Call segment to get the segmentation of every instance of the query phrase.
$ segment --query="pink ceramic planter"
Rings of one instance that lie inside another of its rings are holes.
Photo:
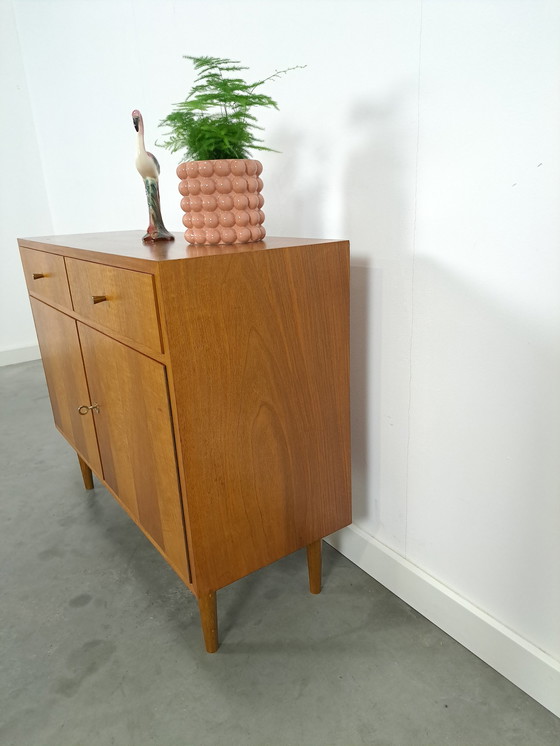
[[[176,171],[180,179],[179,190],[182,196],[181,207],[184,212],[183,223],[186,227],[185,238],[190,244],[225,244],[246,243],[262,240],[266,234],[263,226],[264,216],[262,209],[264,202],[261,192],[263,185],[260,175],[262,171],[262,165],[258,160],[242,159],[226,159],[207,161],[190,161],[180,164]]]

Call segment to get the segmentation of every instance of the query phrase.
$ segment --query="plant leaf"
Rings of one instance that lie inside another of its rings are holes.
[[[183,159],[206,160],[225,158],[247,158],[251,150],[279,152],[259,144],[263,141],[255,136],[254,131],[263,129],[256,124],[257,119],[251,110],[258,107],[279,109],[277,103],[270,96],[254,91],[267,82],[301,66],[277,71],[267,78],[249,84],[240,77],[229,75],[249,69],[236,60],[206,56],[185,56],[189,60],[198,74],[187,97],[174,105],[174,110],[160,122],[160,126],[168,128],[168,133],[160,146],[174,152],[183,151]]]

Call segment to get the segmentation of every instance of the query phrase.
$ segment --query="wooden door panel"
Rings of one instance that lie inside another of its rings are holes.
[[[78,327],[91,394],[100,407],[95,419],[106,482],[123,503],[136,521],[154,541],[164,554],[184,575],[188,574],[185,540],[172,429],[165,366],[79,322]]]
[[[187,479],[187,506],[194,574],[199,591],[214,590],[351,523],[349,395],[349,251],[346,242],[311,247],[303,245],[281,250],[211,256],[199,261],[161,267],[162,299],[168,334],[179,433]]]
[[[75,320],[34,298],[30,299],[55,422],[59,430],[99,476],[103,477],[94,424],[91,411],[84,415],[79,414],[78,407],[91,404],[82,358]]]

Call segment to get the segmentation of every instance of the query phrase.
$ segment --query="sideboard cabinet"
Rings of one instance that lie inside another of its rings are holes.
[[[214,247],[189,246],[178,233],[173,243],[143,244],[141,231],[27,238],[18,240],[56,426],[76,451],[86,489],[93,488],[92,471],[112,494],[196,597],[207,651],[214,652],[218,646],[216,590],[296,550],[306,547],[311,592],[319,592],[321,585],[321,539],[351,522],[349,408],[349,247],[347,241],[271,238],[252,244]]]

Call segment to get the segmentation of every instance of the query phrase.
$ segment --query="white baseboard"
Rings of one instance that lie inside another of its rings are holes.
[[[533,698],[556,715],[560,717],[560,663],[472,604],[353,524],[326,539],[332,546],[404,601]]]
[[[33,360],[40,359],[40,353],[38,345],[34,345],[27,347],[10,349],[0,350],[0,367],[29,361]]]

